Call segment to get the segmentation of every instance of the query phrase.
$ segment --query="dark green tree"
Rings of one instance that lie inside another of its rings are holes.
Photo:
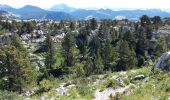
[[[142,26],[138,31],[137,38],[136,51],[137,54],[139,55],[146,56],[146,53],[148,49],[148,41],[147,36],[145,32],[145,30]]]
[[[155,16],[151,19],[153,20],[154,28],[157,32],[159,30],[157,29],[161,26],[162,22],[161,17],[159,16]]]
[[[162,39],[158,39],[156,48],[155,53],[157,57],[159,57],[164,53],[168,51],[168,44],[166,40],[166,38],[160,38]]]
[[[101,73],[103,71],[103,67],[101,55],[101,44],[99,39],[97,35],[95,38],[94,36],[91,42],[89,45],[90,45],[89,48],[89,56],[93,63],[93,67],[92,65],[93,69],[93,72],[97,73]]]
[[[72,21],[71,20],[69,27],[71,31],[75,30],[76,26],[74,22]]]
[[[135,68],[137,63],[136,56],[136,55],[133,49],[130,49],[127,41],[125,41],[121,40],[119,46],[119,59],[117,67],[116,66],[117,71],[123,70],[127,70],[130,69]]]
[[[87,28],[84,28],[80,30],[80,32],[76,38],[77,45],[79,50],[80,50],[80,54],[81,54],[84,60],[85,60],[86,57],[85,56],[87,55],[88,41],[88,33],[89,35],[88,30],[85,29]]]
[[[23,45],[21,40],[20,39],[19,35],[15,33],[13,33],[12,38],[12,43],[11,43],[14,47],[23,52],[26,53],[26,50]]]
[[[0,80],[1,80],[0,84],[1,89],[3,89],[11,91],[17,91],[21,93],[23,88],[32,82],[34,78],[33,68],[29,61],[27,57],[25,57],[25,54],[13,46],[8,47],[6,46],[7,47],[2,47],[0,51]]]
[[[64,38],[63,42],[62,43],[63,54],[65,59],[65,62],[66,66],[71,66],[75,65],[75,57],[74,53],[75,45],[75,38],[74,34],[70,32],[69,34],[68,32]]]
[[[104,68],[106,70],[111,70],[112,56],[112,50],[111,41],[110,43],[109,39],[107,39],[105,45],[104,43],[104,48],[102,49],[103,53],[102,51],[103,56],[102,56]]]
[[[92,30],[95,30],[97,27],[97,22],[95,18],[92,18],[90,21],[90,26]]]
[[[125,32],[125,33],[123,37],[123,40],[126,40],[128,43],[130,48],[132,49],[136,49],[136,34],[129,31]]]
[[[141,26],[144,27],[151,24],[150,18],[146,15],[144,15],[140,18]]]
[[[56,52],[55,48],[54,43],[50,35],[51,34],[47,34],[47,37],[45,41],[45,44],[47,48],[47,50],[46,54],[47,52],[45,60],[46,69],[49,70],[55,69],[55,65],[57,61],[56,56]]]

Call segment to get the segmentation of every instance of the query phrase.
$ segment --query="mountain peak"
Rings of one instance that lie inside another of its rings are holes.
[[[11,7],[5,4],[0,4],[0,8],[11,8]]]
[[[45,10],[40,8],[36,6],[28,5],[26,5],[18,10],[26,12],[24,11],[38,12],[36,11],[41,12],[45,12]]]
[[[12,12],[16,9],[14,8],[13,8],[8,5],[4,4],[0,4],[0,10],[9,11],[7,12]]]
[[[23,7],[21,8],[37,8],[42,9],[36,6],[30,5],[26,5]]]
[[[55,5],[48,10],[54,11],[65,12],[69,13],[75,11],[77,9],[75,8],[67,6],[69,5],[63,4],[57,4],[59,5]]]
[[[70,7],[67,5],[62,3],[55,6],[63,8],[67,7]]]

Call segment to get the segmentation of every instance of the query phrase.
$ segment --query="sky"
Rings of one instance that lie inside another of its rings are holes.
[[[68,5],[72,7],[81,8],[111,8],[115,9],[117,8],[134,9],[160,9],[169,10],[170,8],[170,0],[0,0],[0,4],[6,4],[16,8],[20,8],[26,5],[32,5],[37,6],[44,9],[48,9],[53,6],[59,4],[63,3]]]

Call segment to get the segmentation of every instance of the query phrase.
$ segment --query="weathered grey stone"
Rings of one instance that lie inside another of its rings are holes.
[[[145,75],[142,74],[140,75],[135,76],[132,80],[140,80],[145,79]]]
[[[117,80],[116,81],[120,83],[121,86],[125,87],[126,85],[123,80],[119,77],[115,79]]]
[[[170,71],[170,63],[169,65],[167,61],[170,59],[170,52],[167,52],[163,54],[154,64],[155,67],[163,70]]]

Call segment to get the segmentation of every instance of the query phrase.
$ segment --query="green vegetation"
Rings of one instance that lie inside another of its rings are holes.
[[[16,93],[7,91],[0,91],[0,100],[6,100],[4,99],[11,100],[22,100],[23,98]]]
[[[139,88],[138,88],[134,90],[133,91],[130,95],[126,96],[123,96],[122,99],[125,100],[133,100],[131,99],[135,100],[139,99],[142,100],[157,99],[166,100],[168,99],[170,94],[168,93],[170,93],[169,88],[170,88],[169,85],[170,80],[169,76],[170,76],[169,74],[158,70],[155,75],[151,75],[149,78],[149,80],[145,83],[140,85]],[[131,91],[130,89],[129,91]]]
[[[73,21],[30,21],[23,21],[15,22],[17,21],[8,22],[8,20],[0,21],[0,95],[0,99],[16,99],[24,98],[37,99],[57,99],[66,100],[83,99],[91,100],[95,97],[97,89],[101,93],[106,91],[106,89],[111,89],[108,91],[121,91],[122,93],[109,94],[111,99],[118,100],[138,100],[136,99],[147,100],[152,98],[169,99],[170,85],[168,84],[170,81],[169,74],[165,72],[155,70],[155,69],[152,63],[165,52],[169,50],[168,41],[169,43],[169,37],[167,34],[159,36],[155,35],[155,32],[159,31],[159,28],[164,25],[161,18],[158,16],[151,18],[147,15],[143,15],[138,22],[130,21],[126,19],[122,20],[103,20],[99,21],[94,18],[89,20]],[[170,63],[168,59],[166,62],[168,67]]]

